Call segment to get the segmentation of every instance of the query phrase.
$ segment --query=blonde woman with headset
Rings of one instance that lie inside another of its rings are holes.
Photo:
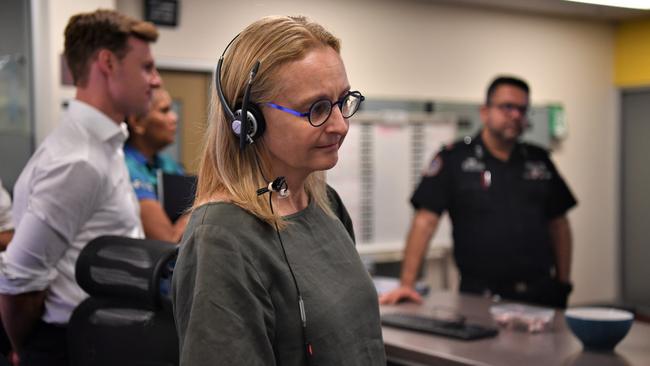
[[[360,92],[351,89],[340,53],[340,41],[321,26],[303,17],[266,17],[251,24],[227,46],[217,66],[215,96],[199,174],[196,201],[182,244],[173,279],[173,302],[180,343],[181,365],[380,365],[386,363],[381,331],[376,290],[355,249],[351,221],[336,192],[325,184],[324,172],[337,164],[339,149],[349,129],[348,120],[358,109],[364,98]]]

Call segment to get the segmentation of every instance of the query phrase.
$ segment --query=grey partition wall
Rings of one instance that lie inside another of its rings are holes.
[[[479,112],[480,104],[476,103],[466,103],[441,101],[403,100],[375,99],[368,98],[362,106],[362,111],[400,111],[420,113],[443,114],[453,115],[457,121],[457,137],[471,136],[477,133],[480,129],[482,125]],[[531,142],[551,150],[552,144],[550,125],[550,114],[551,106],[547,105],[532,105],[531,111],[529,127],[521,138],[525,141]]]
[[[6,188],[11,189],[20,172],[29,158],[33,150],[33,128],[31,108],[31,79],[29,1],[19,0],[3,0],[0,13],[0,176]]]
[[[622,294],[624,302],[635,307],[650,316],[650,265],[650,226],[647,221],[650,216],[650,168],[647,163],[650,152],[650,90],[625,91],[622,96],[622,110],[623,114],[622,133],[622,209],[622,220],[621,224],[622,234]]]

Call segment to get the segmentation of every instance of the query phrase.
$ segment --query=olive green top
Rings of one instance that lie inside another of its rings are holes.
[[[306,209],[286,217],[289,226],[280,232],[289,263],[294,272],[305,304],[307,341],[312,344],[313,354],[307,363],[296,290],[274,228],[235,205],[227,203],[214,203],[203,205],[194,211],[184,236],[173,278],[173,304],[180,345],[180,365],[250,365],[364,365],[373,366],[386,364],[376,290],[355,249],[349,217],[336,193],[331,189],[333,207],[339,218],[329,216],[312,201]],[[349,233],[343,223],[349,227]]]

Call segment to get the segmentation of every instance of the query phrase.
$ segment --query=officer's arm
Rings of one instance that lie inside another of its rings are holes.
[[[382,296],[380,296],[380,304],[394,304],[401,300],[410,300],[418,302],[422,301],[420,295],[415,291],[414,286],[420,267],[425,256],[430,241],[438,225],[439,219],[439,215],[431,211],[424,209],[419,209],[415,213],[408,236],[402,264],[401,283],[401,287]]]
[[[551,220],[549,224],[550,235],[552,242],[552,247],[554,252],[556,271],[556,279],[561,282],[566,283],[570,283],[570,276],[572,253],[572,239],[570,225],[568,219],[564,214]]]
[[[431,211],[424,209],[420,209],[416,211],[407,239],[407,242],[404,254],[401,277],[401,283],[403,286],[414,287],[415,281],[424,257],[428,248],[429,243],[437,227],[439,219],[439,215]]]

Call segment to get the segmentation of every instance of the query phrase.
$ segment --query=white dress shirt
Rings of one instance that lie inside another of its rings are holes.
[[[5,231],[12,230],[14,227],[11,212],[11,199],[8,193],[2,185],[2,181],[0,179],[0,232]]]
[[[60,124],[35,152],[22,172],[15,186],[13,214],[16,226],[15,235],[7,250],[0,254],[0,293],[15,294],[48,289],[45,301],[45,311],[42,318],[47,323],[66,324],[74,308],[88,296],[78,285],[75,279],[75,264],[81,250],[90,240],[102,235],[116,235],[140,238],[144,236],[140,220],[139,206],[132,189],[124,159],[122,147],[128,135],[125,124],[118,125],[98,110],[80,101],[73,100],[64,113]]]

